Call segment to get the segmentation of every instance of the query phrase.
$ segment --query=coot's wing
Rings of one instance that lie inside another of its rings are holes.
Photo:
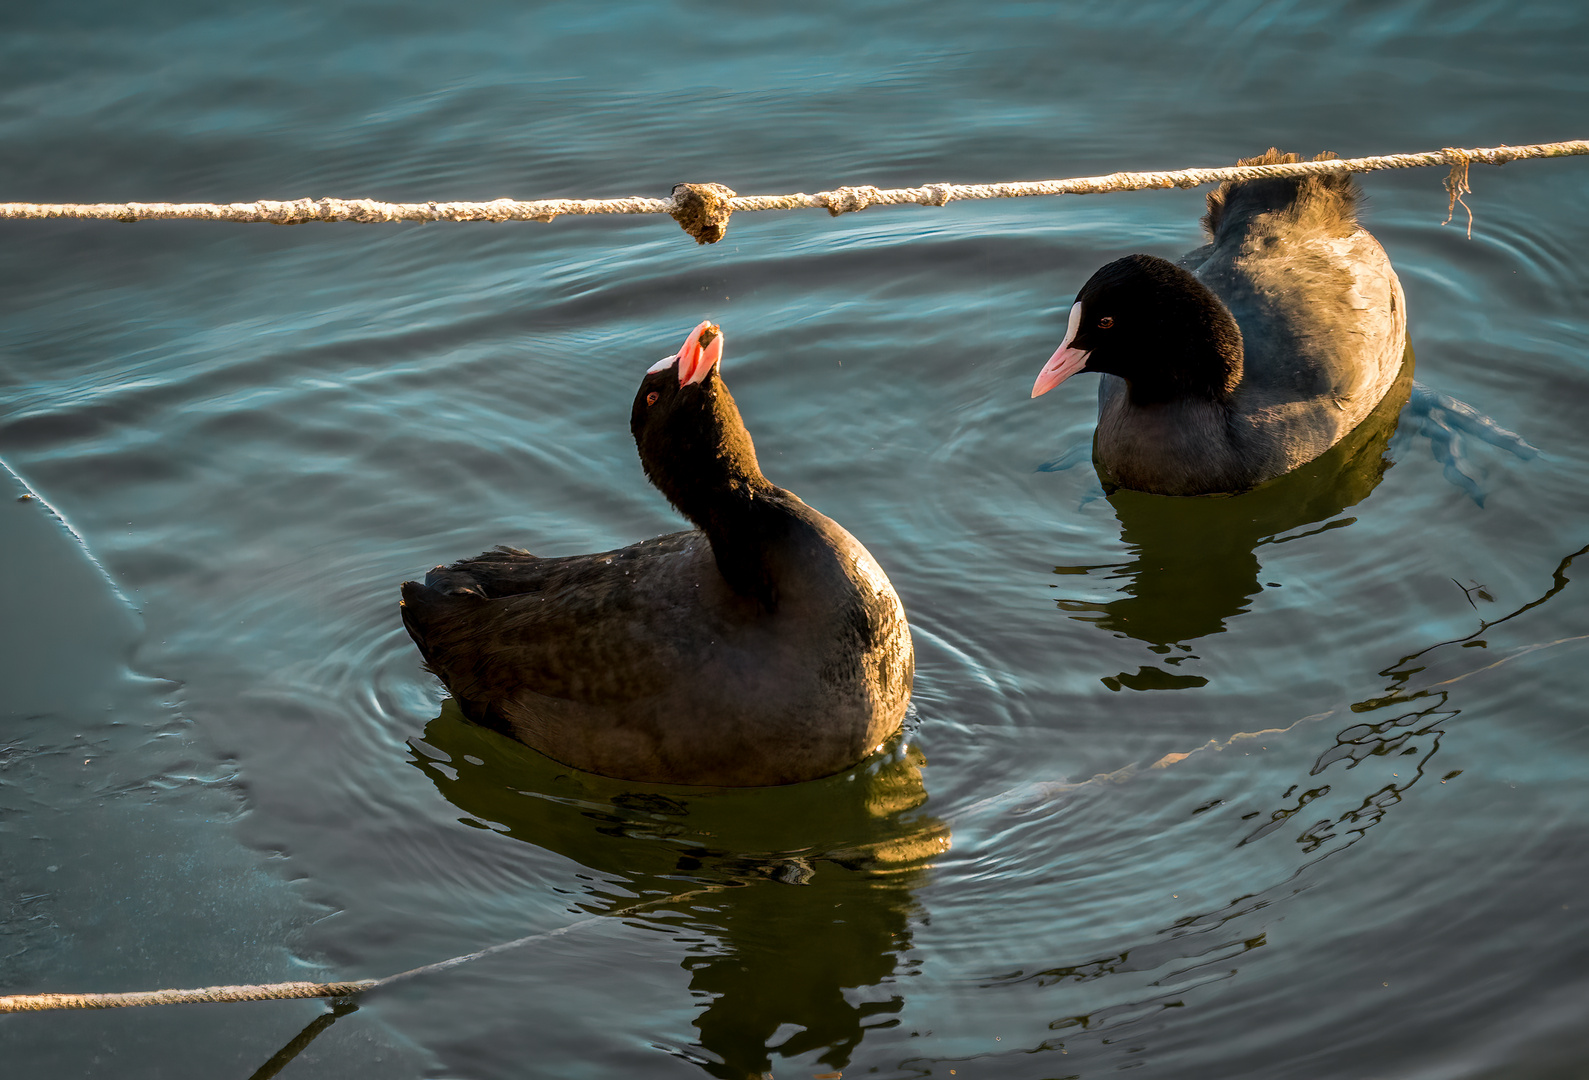
[[[1404,299],[1387,255],[1371,235],[1359,228],[1345,237],[1319,233],[1255,237],[1229,258],[1211,258],[1198,273],[1229,306],[1243,332],[1244,370],[1241,390],[1243,411],[1316,403],[1340,414],[1345,431],[1363,418],[1383,396],[1400,369],[1405,338]]]
[[[586,704],[612,704],[655,695],[687,669],[689,652],[703,629],[695,578],[701,577],[698,548],[708,548],[701,533],[680,533],[611,552],[565,558],[509,561],[488,556],[454,565],[449,572],[472,573],[487,582],[508,580],[533,587],[494,599],[475,591],[447,592],[411,581],[403,586],[403,619],[430,667],[458,699],[483,706],[521,690]],[[494,570],[517,576],[491,577]]]
[[[473,592],[488,599],[535,591],[542,587],[548,573],[559,561],[538,557],[525,550],[504,546],[499,546],[476,557],[436,567],[426,574],[425,586],[450,594]]]
[[[1214,246],[1211,242],[1182,255],[1180,259],[1176,260],[1176,265],[1186,270],[1194,273],[1207,261],[1214,251]]]

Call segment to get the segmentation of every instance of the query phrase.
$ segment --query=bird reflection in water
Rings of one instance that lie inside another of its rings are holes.
[[[1128,563],[1057,566],[1057,575],[1086,575],[1105,570],[1109,579],[1123,581],[1120,598],[1104,601],[1058,598],[1058,607],[1103,629],[1145,642],[1173,669],[1190,655],[1190,641],[1223,631],[1229,619],[1248,610],[1253,597],[1262,591],[1260,547],[1351,524],[1355,519],[1337,516],[1366,497],[1377,486],[1391,462],[1388,451],[1399,413],[1411,394],[1414,362],[1410,345],[1397,380],[1375,411],[1348,436],[1314,461],[1254,490],[1231,496],[1170,497],[1117,488],[1107,493],[1121,525],[1121,539],[1134,556]],[[1206,685],[1203,677],[1147,666],[1103,680],[1112,689],[1175,689]],[[1320,529],[1296,535],[1294,530],[1325,521]]]
[[[642,919],[686,943],[691,992],[706,1003],[696,1022],[699,1046],[673,1050],[716,1077],[739,1078],[766,1074],[774,1054],[782,1058],[809,1055],[834,1072],[843,1069],[869,1029],[893,1026],[904,1002],[895,979],[908,964],[915,890],[934,858],[950,846],[949,827],[925,811],[921,752],[901,739],[855,768],[836,776],[786,787],[755,789],[693,789],[631,783],[577,772],[462,718],[450,700],[412,746],[416,763],[455,807],[503,834],[566,857],[644,897],[693,893],[687,900],[635,914],[633,897],[591,891],[580,904],[595,913],[623,908],[625,921]]]

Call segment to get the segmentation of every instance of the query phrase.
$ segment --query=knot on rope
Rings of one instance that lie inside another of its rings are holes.
[[[698,244],[714,244],[724,237],[733,209],[729,202],[737,192],[719,183],[692,184],[676,184],[672,190],[673,208],[668,212]]]
[[[831,216],[836,217],[843,213],[859,211],[864,209],[882,198],[882,194],[876,186],[864,185],[865,186],[843,187],[824,194],[824,202]]]
[[[928,193],[929,198],[925,205],[931,205],[942,206],[947,204],[952,197],[952,185],[948,183],[926,184],[922,189]]]

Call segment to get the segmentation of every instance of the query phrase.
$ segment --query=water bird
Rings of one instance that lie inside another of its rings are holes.
[[[720,328],[705,321],[692,330],[681,348],[648,369],[633,401],[631,429],[646,476],[696,528],[596,554],[544,558],[507,546],[442,567],[402,586],[402,620],[422,655],[470,719],[514,737],[560,763],[631,781],[714,786],[780,785],[831,775],[860,762],[898,729],[907,708],[914,671],[913,647],[903,607],[881,566],[845,529],[762,475],[752,441],[719,370],[725,340]]]
[[[1405,298],[1390,260],[1376,239],[1356,221],[1360,189],[1348,174],[1224,182],[1210,195],[1203,223],[1209,242],[1173,263],[1151,255],[1133,254],[1103,266],[1084,284],[1071,308],[1063,341],[1040,372],[1031,394],[1037,398],[1078,372],[1102,372],[1094,453],[1108,484],[1171,496],[1243,491],[1287,472],[1321,455],[1367,417],[1396,380],[1406,346]],[[1299,157],[1273,149],[1240,165],[1291,163]]]

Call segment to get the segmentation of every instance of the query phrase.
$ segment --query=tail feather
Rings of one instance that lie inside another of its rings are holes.
[[[457,666],[456,647],[466,627],[462,624],[487,601],[474,591],[445,592],[416,581],[402,583],[400,609],[404,625],[423,657],[425,668],[440,680],[469,719],[513,736],[511,726],[494,714],[485,700],[475,700],[478,678],[468,665]]]
[[[405,581],[401,587],[400,612],[405,628],[428,663],[430,658],[429,641],[425,615],[429,608],[429,598],[433,591],[418,581]]]
[[[437,651],[446,635],[446,624],[455,623],[464,615],[464,611],[483,602],[484,598],[474,591],[445,592],[416,581],[405,581],[401,587],[400,611],[406,629],[433,672],[440,674],[435,665]]]
[[[1223,182],[1207,197],[1208,212],[1201,221],[1211,240],[1217,242],[1230,230],[1266,211],[1289,210],[1297,215],[1314,218],[1334,231],[1349,232],[1357,225],[1357,209],[1362,191],[1349,174],[1310,176]],[[1299,155],[1270,148],[1265,154],[1237,161],[1241,166],[1297,163],[1302,160]],[[1312,160],[1336,160],[1336,154],[1324,151]]]

